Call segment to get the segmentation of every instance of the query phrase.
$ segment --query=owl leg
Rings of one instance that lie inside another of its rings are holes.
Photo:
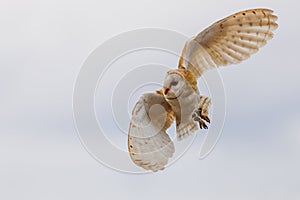
[[[193,114],[192,117],[195,121],[199,122],[199,125],[201,129],[208,129],[208,125],[207,127],[206,122],[210,123],[210,118],[209,120],[208,113],[209,107],[211,103],[211,99],[209,97],[201,96],[200,99],[199,107],[197,109]]]

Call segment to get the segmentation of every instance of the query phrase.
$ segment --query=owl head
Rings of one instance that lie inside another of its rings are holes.
[[[169,100],[176,99],[182,95],[187,91],[193,90],[197,93],[197,80],[193,73],[189,71],[184,68],[179,68],[181,69],[172,70],[168,71],[164,81],[163,88],[163,94],[167,100]]]

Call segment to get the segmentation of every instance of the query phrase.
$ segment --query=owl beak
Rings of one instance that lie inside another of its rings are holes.
[[[167,87],[164,91],[164,95],[167,95],[170,89],[168,88]]]
[[[173,91],[170,91],[170,88],[165,88],[163,91],[163,93],[164,97],[168,100],[173,100],[178,98],[175,96],[176,95],[171,92]]]

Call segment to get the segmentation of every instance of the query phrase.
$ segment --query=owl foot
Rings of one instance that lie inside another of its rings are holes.
[[[202,108],[198,108],[198,110],[196,110],[192,116],[192,117],[194,120],[195,121],[199,122],[200,129],[208,129],[208,125],[207,127],[206,122],[210,123],[210,120],[206,113],[202,112]]]
[[[198,109],[196,110],[192,116],[194,120],[199,122],[200,129],[206,129],[209,127],[206,124],[206,122],[210,123],[210,120],[208,116],[208,111],[211,104],[211,99],[208,97],[204,96],[200,96],[200,100]]]

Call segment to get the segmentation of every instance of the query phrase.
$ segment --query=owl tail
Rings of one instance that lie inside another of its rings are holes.
[[[196,122],[192,119],[190,121],[183,123],[179,123],[176,127],[177,136],[177,140],[179,141],[192,134],[196,131],[198,130],[198,123]]]

